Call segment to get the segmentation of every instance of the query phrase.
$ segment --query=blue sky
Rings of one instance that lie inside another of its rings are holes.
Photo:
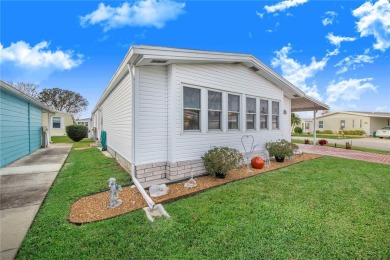
[[[116,1],[1,1],[1,30],[0,51],[1,79],[5,81],[20,81],[38,83],[42,89],[56,87],[73,90],[82,94],[90,103],[89,109],[81,117],[88,116],[131,45],[145,44],[150,45],[252,54],[306,92],[329,105],[332,110],[390,111],[390,0],[366,1],[332,1],[298,0],[276,1],[173,1],[142,0],[128,2]]]

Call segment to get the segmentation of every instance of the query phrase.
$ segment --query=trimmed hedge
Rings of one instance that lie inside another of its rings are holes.
[[[294,133],[301,134],[303,131],[301,127],[295,127],[294,129]]]
[[[363,130],[342,130],[338,131],[339,134],[343,134],[344,132],[344,135],[364,135],[365,133],[365,131]]]
[[[319,134],[333,134],[335,133],[331,130],[327,130],[319,131],[321,130],[316,130],[316,133]]]
[[[88,129],[86,126],[82,125],[75,124],[73,125],[66,126],[66,130],[67,136],[75,142],[77,142],[81,140],[86,137],[88,133]]]

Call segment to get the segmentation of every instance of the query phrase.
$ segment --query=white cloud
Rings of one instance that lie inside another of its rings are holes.
[[[263,19],[264,15],[264,13],[259,13],[261,12],[256,11],[256,15],[261,19]]]
[[[356,40],[356,38],[352,37],[336,36],[331,32],[330,34],[329,32],[327,36],[326,34],[326,38],[330,41],[331,44],[339,47],[342,42],[351,42]]]
[[[326,87],[327,99],[327,103],[331,104],[337,102],[344,101],[359,100],[361,95],[365,92],[370,90],[377,93],[377,87],[373,85],[370,81],[372,81],[372,78],[364,78],[362,79],[354,79],[342,80],[337,82],[333,81]]]
[[[323,19],[322,20],[323,25],[325,26],[333,24],[333,23],[335,19],[338,14],[336,12],[332,11],[328,11],[324,14],[328,17],[326,17]]]
[[[69,70],[80,65],[83,61],[82,55],[74,55],[72,50],[63,51],[59,50],[53,51],[49,50],[49,43],[45,41],[39,43],[32,47],[27,43],[23,41],[19,41],[11,44],[9,47],[4,48],[4,47],[0,42],[0,63],[5,62],[11,62],[20,67],[27,69],[52,68],[53,69],[62,71],[65,70]]]
[[[375,36],[376,42],[373,46],[374,48],[383,51],[390,47],[390,4],[388,0],[380,0],[373,4],[370,2],[366,2],[362,5],[356,9],[352,11],[352,14],[360,20],[357,23],[357,30],[360,34],[361,37],[365,37],[371,35]]]
[[[390,110],[388,106],[384,105],[385,106],[379,106],[375,108],[375,111],[380,112],[387,112],[385,111],[390,112]]]
[[[318,72],[323,70],[327,64],[328,59],[329,59],[327,54],[321,61],[316,61],[315,57],[311,57],[311,62],[309,65],[301,64],[295,60],[288,57],[289,53],[292,49],[290,44],[284,47],[280,51],[275,51],[276,57],[272,58],[271,65],[274,67],[278,67],[282,70],[282,74],[286,79],[299,88],[307,94],[319,100],[323,100],[320,95],[316,84],[313,84],[309,87],[306,82],[309,79],[314,77]]]
[[[99,24],[103,26],[104,32],[114,28],[119,28],[125,26],[149,26],[159,28],[163,28],[168,21],[177,19],[176,18],[184,12],[185,3],[180,3],[169,0],[140,0],[132,5],[127,2],[118,7],[112,7],[103,3],[99,4],[98,9],[87,15],[80,17],[80,24],[84,27],[91,25]]]
[[[355,70],[359,67],[363,66],[364,63],[373,63],[376,57],[378,56],[370,56],[366,54],[366,51],[365,54],[359,55],[352,55],[347,57],[343,59],[334,66],[336,67],[340,67],[340,69],[335,73],[337,74],[341,74],[346,72],[350,70]]]
[[[280,11],[283,11],[289,8],[299,6],[297,5],[301,5],[307,2],[309,0],[286,0],[284,1],[283,1],[271,6],[266,5],[264,8],[268,13],[272,13]]]
[[[274,29],[268,29],[265,31],[269,33],[276,32],[277,31],[280,24],[278,21],[275,25]]]

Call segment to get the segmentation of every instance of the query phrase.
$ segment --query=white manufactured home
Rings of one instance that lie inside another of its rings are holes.
[[[282,138],[290,140],[291,129],[290,120],[291,112],[327,110],[328,106],[308,96],[252,55],[145,46],[132,46],[106,88],[93,111],[92,119],[96,135],[100,136],[102,130],[106,131],[108,151],[124,166],[133,172],[140,183],[161,179],[165,181],[187,178],[192,175],[200,175],[205,173],[201,158],[212,146],[229,146],[243,151],[241,140],[242,135],[253,135],[257,144],[263,149],[266,142]]]

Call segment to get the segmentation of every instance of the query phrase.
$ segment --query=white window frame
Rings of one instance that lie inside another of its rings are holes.
[[[194,133],[200,133],[202,128],[202,89],[204,89],[204,88],[196,86],[185,84],[187,85],[183,85],[181,89],[181,98],[182,108],[181,112],[182,130],[183,132]],[[189,88],[198,89],[200,92],[200,107],[199,109],[195,108],[185,108],[184,105],[184,88]],[[198,110],[199,112],[199,129],[189,130],[184,129],[184,110],[187,110],[185,109],[192,110]]]
[[[274,130],[280,130],[280,121],[281,115],[280,117],[281,107],[281,102],[276,100],[271,100],[271,129]],[[278,104],[278,112],[279,112],[278,114],[274,114],[273,111],[273,102],[279,103]],[[273,116],[277,116],[278,120],[277,122],[278,128],[274,128],[273,125]]]
[[[52,117],[52,121],[51,128],[54,129],[62,129],[62,122],[61,117],[55,116]],[[60,123],[59,127],[54,127],[54,118],[59,118],[59,122],[60,120],[59,125]]]
[[[324,127],[323,128],[324,123],[322,119],[321,121],[318,121],[318,128],[321,129],[319,128],[323,129]]]
[[[240,131],[241,127],[241,107],[241,102],[242,104],[241,96],[243,95],[235,93],[227,92],[227,127],[228,131]],[[238,105],[239,110],[238,112],[236,111],[230,111],[229,108],[229,95],[236,96],[239,98],[239,107]],[[238,124],[238,128],[236,129],[230,129],[229,126],[229,113],[233,113],[238,114],[237,122]]]
[[[206,88],[207,92],[207,130],[210,131],[222,131],[223,127],[223,91],[216,90],[208,88]],[[221,110],[219,110],[209,109],[208,97],[209,93],[210,92],[220,93],[221,95]],[[215,112],[220,112],[220,128],[218,129],[209,129],[209,113],[210,111]]]
[[[245,96],[245,129],[248,131],[256,131],[257,121],[257,98],[252,96]],[[253,113],[248,113],[248,104],[247,99],[254,99],[255,103],[255,112]],[[248,115],[254,115],[254,120],[253,125],[254,123],[254,128],[250,129],[248,129]]]
[[[270,115],[269,111],[270,113],[270,101],[269,99],[261,98],[260,97],[259,104],[260,111],[259,114],[259,118],[260,126],[259,124],[260,130],[269,130],[270,128],[270,123],[269,125],[270,120],[269,119]],[[267,114],[262,113],[261,110],[261,101],[266,101],[267,103],[267,110],[268,110]],[[267,122],[267,124],[265,128],[262,128],[261,125],[261,117],[262,115],[266,116]]]

